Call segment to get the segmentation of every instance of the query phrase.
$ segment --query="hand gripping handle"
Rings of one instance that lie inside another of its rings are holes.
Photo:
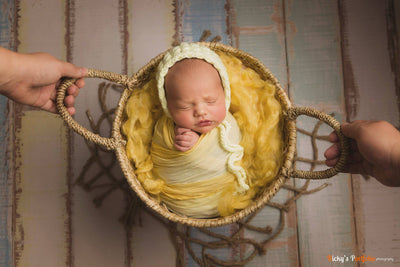
[[[76,82],[77,79],[68,79],[63,80],[57,90],[56,103],[59,114],[68,126],[87,140],[99,145],[103,146],[109,150],[114,150],[121,145],[119,141],[112,137],[110,138],[106,138],[94,133],[77,123],[72,117],[67,110],[65,106],[64,101],[67,89]],[[128,76],[124,75],[117,74],[110,72],[102,71],[94,69],[88,69],[88,75],[85,77],[92,78],[100,78],[108,80],[112,82],[118,83],[128,88],[132,81]]]
[[[297,170],[293,169],[290,176],[297,178],[312,179],[324,179],[329,178],[335,175],[343,170],[346,164],[349,151],[349,142],[348,138],[343,135],[340,127],[340,123],[331,116],[325,113],[315,109],[306,107],[290,107],[287,112],[289,119],[295,120],[300,115],[304,115],[318,119],[324,122],[334,129],[339,138],[339,140],[341,147],[341,152],[340,157],[338,161],[334,167],[321,171],[309,171]]]

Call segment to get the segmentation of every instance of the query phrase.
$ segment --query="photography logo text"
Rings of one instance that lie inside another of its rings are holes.
[[[394,262],[394,259],[392,258],[386,258],[376,257],[368,255],[369,256],[365,255],[360,256],[352,255],[346,256],[348,255],[328,255],[327,257],[329,262],[335,263],[356,262],[366,263],[369,262]]]

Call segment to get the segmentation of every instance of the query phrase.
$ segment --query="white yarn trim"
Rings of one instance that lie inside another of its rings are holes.
[[[173,48],[166,53],[161,61],[158,66],[157,73],[157,85],[159,98],[164,112],[167,116],[171,117],[167,107],[167,103],[164,86],[165,78],[170,68],[176,63],[184,59],[193,58],[202,59],[211,64],[219,73],[222,83],[224,89],[225,99],[226,111],[229,111],[231,94],[230,89],[229,77],[227,73],[226,69],[219,56],[215,52],[208,48],[204,46],[194,43],[181,43],[180,45]]]
[[[224,120],[224,121],[220,123],[217,127],[220,133],[220,143],[223,148],[230,153],[228,158],[227,167],[228,171],[235,175],[237,179],[239,186],[238,193],[242,193],[248,190],[250,188],[246,182],[247,176],[245,170],[240,166],[235,165],[235,161],[236,162],[242,159],[243,155],[243,147],[237,144],[233,144],[229,143],[227,136],[227,132],[230,130],[231,126],[228,121]]]

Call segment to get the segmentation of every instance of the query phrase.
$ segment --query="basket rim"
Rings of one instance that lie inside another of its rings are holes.
[[[230,224],[244,218],[265,205],[277,192],[286,181],[288,177],[289,170],[291,170],[296,149],[296,128],[295,121],[290,120],[283,116],[283,129],[285,142],[284,155],[282,165],[277,176],[249,206],[230,215],[221,217],[205,219],[193,218],[177,214],[167,209],[167,207],[159,202],[145,191],[141,184],[136,177],[133,166],[127,156],[126,150],[124,145],[116,147],[115,152],[121,168],[130,186],[139,197],[149,208],[165,218],[174,222],[190,226],[199,227],[215,227]],[[215,51],[221,51],[232,55],[238,58],[247,66],[255,70],[262,78],[271,80],[277,88],[276,96],[282,107],[283,115],[292,105],[286,93],[281,86],[279,82],[269,69],[259,60],[253,56],[236,48],[221,43],[211,42],[199,42],[197,43],[206,46]],[[141,83],[141,79],[151,73],[161,60],[171,48],[156,56],[134,74],[130,77],[132,81],[131,86],[125,88],[122,94],[118,104],[112,129],[112,137],[121,143],[124,143],[124,138],[121,132],[121,127],[123,120],[124,108],[127,101],[133,88]]]

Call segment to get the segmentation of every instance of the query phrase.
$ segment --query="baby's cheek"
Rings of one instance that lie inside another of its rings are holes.
[[[225,105],[219,105],[216,109],[214,115],[216,120],[220,122],[222,122],[225,118],[226,114],[226,110]]]
[[[179,126],[185,128],[189,128],[189,130],[192,126],[191,123],[190,116],[184,112],[180,112],[180,113],[173,114],[171,115],[175,123]]]

